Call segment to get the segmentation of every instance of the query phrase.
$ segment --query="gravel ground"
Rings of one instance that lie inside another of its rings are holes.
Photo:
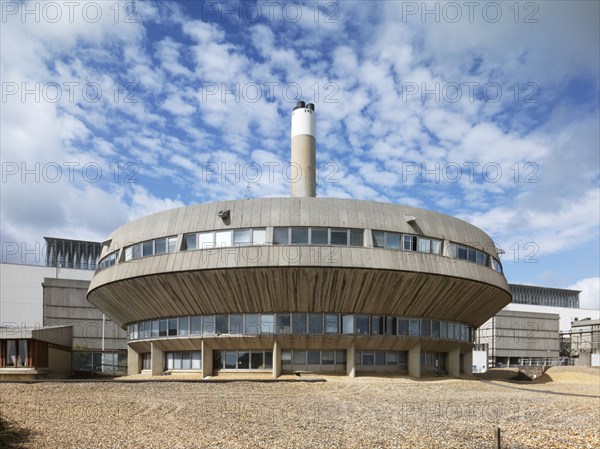
[[[440,379],[414,380],[402,378],[319,376],[328,382],[259,382],[197,383],[172,381],[136,383],[116,382],[54,382],[31,384],[0,383],[0,412],[12,425],[25,430],[26,436],[22,448],[254,448],[261,447],[344,448],[348,447],[465,448],[492,448],[494,428],[501,427],[503,448],[600,448],[600,371],[592,371],[583,382],[577,373],[570,373],[573,381],[563,375],[560,382],[522,383],[466,379]]]

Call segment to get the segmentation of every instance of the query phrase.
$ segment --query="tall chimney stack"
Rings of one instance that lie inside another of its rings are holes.
[[[291,178],[291,197],[316,197],[316,116],[314,104],[310,103],[305,105],[304,101],[298,101],[292,113],[291,126],[291,161],[292,165]]]

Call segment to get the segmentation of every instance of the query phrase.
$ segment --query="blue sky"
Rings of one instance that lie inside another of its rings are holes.
[[[461,3],[383,2],[343,2],[119,2],[2,2],[1,231],[3,261],[35,263],[45,235],[101,241],[115,228],[134,218],[168,208],[223,199],[288,195],[290,112],[297,98],[316,103],[319,195],[391,202],[426,208],[462,218],[486,230],[504,251],[503,262],[509,282],[583,289],[582,304],[599,308],[599,145],[600,12],[598,2]]]

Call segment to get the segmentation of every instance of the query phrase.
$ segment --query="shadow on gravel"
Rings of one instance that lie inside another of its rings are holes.
[[[15,449],[22,448],[29,438],[31,432],[29,430],[17,427],[16,425],[10,422],[4,417],[0,416],[0,448],[7,449]]]

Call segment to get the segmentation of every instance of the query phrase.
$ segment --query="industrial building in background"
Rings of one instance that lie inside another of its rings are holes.
[[[595,319],[585,318],[580,320],[578,319],[572,322],[572,327],[570,331],[561,333],[561,345],[565,355],[571,359],[575,365],[582,366],[600,366],[600,319]]]
[[[480,327],[476,332],[475,342],[479,351],[486,351],[475,355],[474,371],[484,371],[489,367],[547,366],[556,365],[593,365],[591,356],[593,352],[591,328],[576,332],[579,323],[597,321],[600,311],[580,308],[579,291],[575,290],[516,284],[509,284],[513,301]],[[571,350],[572,339],[574,346],[584,348],[583,352],[577,349]]]
[[[298,102],[291,119],[291,163],[299,172],[291,187],[292,197],[222,201],[170,210],[143,217],[116,229],[104,243],[97,271],[89,287],[88,300],[120,326],[128,328],[128,369],[130,374],[149,373],[156,375],[176,371],[201,371],[204,378],[218,371],[270,371],[275,378],[283,372],[341,372],[353,376],[357,373],[406,373],[417,378],[425,373],[446,373],[453,377],[472,370],[473,331],[509,303],[511,296],[493,240],[477,227],[447,215],[411,207],[377,202],[315,197],[316,126],[314,105]]]
[[[125,332],[108,319],[86,300],[86,293],[97,262],[101,247],[100,243],[46,237],[45,251],[41,258],[46,265],[0,264],[0,379],[15,378],[34,378],[84,376],[96,374],[113,375],[124,374],[126,369]]]

